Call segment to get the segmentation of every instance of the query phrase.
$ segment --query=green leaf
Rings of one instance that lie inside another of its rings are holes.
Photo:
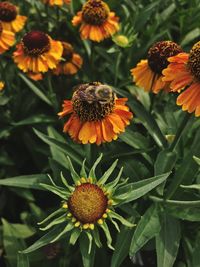
[[[80,180],[80,176],[78,175],[74,169],[73,165],[71,161],[70,157],[67,156],[68,166],[69,169],[71,173],[72,178],[74,182],[75,183],[79,181]]]
[[[87,235],[83,233],[80,237],[79,241],[80,245],[80,249],[82,257],[83,265],[83,267],[92,267],[94,266],[95,254],[95,246],[93,243],[92,246],[90,255],[88,252],[89,242]]]
[[[69,242],[71,245],[75,245],[75,244],[77,241],[81,233],[80,229],[75,228],[72,232]]]
[[[51,99],[47,98],[45,94],[37,87],[27,78],[26,77],[26,76],[21,73],[18,74],[20,77],[37,96],[47,104],[51,106],[53,106],[53,105],[50,100]]]
[[[18,254],[18,256],[17,267],[30,267],[29,262],[28,256],[23,254]]]
[[[184,46],[188,44],[194,40],[195,39],[199,37],[200,33],[200,28],[194,28],[196,29],[192,29],[189,33],[188,32],[182,41],[181,44],[181,46]]]
[[[104,185],[109,178],[110,176],[113,172],[117,165],[118,161],[118,158],[111,166],[103,175],[98,181],[98,184],[103,185]]]
[[[200,164],[200,158],[199,158],[195,156],[193,156],[193,158],[196,162],[199,166]]]
[[[43,124],[44,126],[45,122],[47,124],[51,123],[55,123],[55,118],[42,114],[39,114],[32,116],[18,122],[12,122],[12,125],[16,127],[17,126],[31,125],[31,126],[35,124]]]
[[[135,225],[131,223],[118,214],[112,211],[110,211],[109,214],[110,217],[118,220],[124,225],[128,227],[134,227]]]
[[[63,231],[60,232],[54,239],[49,242],[52,243],[53,243],[60,239],[63,235],[71,231],[74,227],[74,226],[70,221],[65,228],[64,227]]]
[[[64,200],[68,198],[70,195],[71,194],[64,189],[65,188],[60,188],[53,186],[45,184],[40,183],[39,185],[45,189],[57,195]]]
[[[173,267],[176,259],[179,247],[180,242],[181,234],[180,224],[178,220],[168,215],[164,214],[163,213],[163,218],[161,226],[161,230],[160,232],[156,237],[156,244],[157,262],[157,266],[160,267]]]
[[[95,171],[97,166],[100,162],[103,156],[103,154],[100,154],[96,161],[94,163],[89,173],[89,177],[96,179],[96,176]]]
[[[148,147],[148,142],[146,138],[141,134],[137,132],[132,131],[130,128],[127,128],[125,132],[119,135],[119,138],[124,142],[135,149],[135,148],[140,149],[147,149]]]
[[[159,233],[161,227],[159,217],[158,210],[156,206],[154,205],[152,205],[145,213],[142,217],[140,221],[138,223],[132,239],[130,249],[130,253],[129,251],[130,256],[134,256],[136,253],[138,251],[150,240],[154,237]]]
[[[181,188],[191,189],[195,189],[200,190],[200,184],[195,184],[191,185],[181,185],[180,184]]]
[[[100,225],[100,226],[103,230],[106,236],[107,241],[107,245],[110,249],[114,250],[114,249],[112,245],[112,237],[111,237],[109,229],[105,221],[104,220],[103,224]]]
[[[43,236],[32,245],[28,248],[22,251],[22,253],[26,253],[24,254],[30,253],[48,244],[54,239],[57,237],[60,232],[62,232],[63,228],[63,224],[61,227],[60,225],[55,227],[46,234]]]
[[[12,187],[16,187],[32,189],[45,190],[44,188],[39,185],[42,182],[47,182],[48,180],[48,179],[47,175],[43,174],[36,174],[34,175],[28,175],[12,177],[13,178],[0,179],[0,185],[8,186]]]
[[[3,243],[6,254],[6,257],[11,267],[16,267],[17,263],[17,259],[18,251],[19,251],[25,248],[25,243],[22,239],[18,237],[20,233],[17,231],[15,230],[18,228],[15,224],[14,228],[13,225],[9,223],[4,219],[2,219],[3,229]]]
[[[133,229],[127,228],[123,226],[122,226],[120,230],[120,232],[117,236],[117,240],[115,246],[115,250],[112,256],[111,265],[111,267],[117,267],[121,266],[121,264],[126,257],[127,257],[131,242],[133,233]]]
[[[40,230],[45,231],[56,225],[66,222],[67,222],[67,218],[66,214],[61,215],[60,217],[56,218],[49,223],[46,227],[40,228]]]
[[[120,204],[122,202],[124,203],[132,201],[139,198],[144,195],[146,194],[163,182],[167,179],[170,174],[170,172],[164,174],[152,177],[153,178],[146,179],[139,182],[128,184],[116,190],[116,197],[114,197],[118,200],[120,200]]]
[[[58,150],[62,152],[66,155],[70,157],[73,161],[77,163],[81,166],[82,166],[82,162],[83,160],[80,154],[72,148],[69,144],[58,141],[56,139],[52,138],[51,138],[35,129],[34,130],[35,134],[46,143],[50,146],[57,148]]]
[[[174,217],[178,218],[182,220],[191,221],[191,222],[200,221],[200,206],[198,207],[183,207],[177,204],[172,206],[172,205],[165,204],[165,210],[166,212]]]

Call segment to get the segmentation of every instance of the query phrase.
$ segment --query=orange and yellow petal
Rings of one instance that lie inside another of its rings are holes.
[[[12,46],[14,45],[15,41],[15,37],[14,33],[6,30],[3,30],[0,36],[0,54],[4,53],[6,51]]]
[[[170,85],[171,90],[175,92],[175,91],[179,91],[183,89],[188,85],[191,84],[194,78],[190,72],[187,67],[187,63],[189,56],[189,54],[185,53],[181,53],[177,55],[169,58],[168,60],[170,63],[166,69],[162,71],[163,76],[162,80],[164,81],[171,82]]]
[[[43,75],[40,73],[28,72],[27,75],[28,77],[35,81],[39,81],[43,79]]]
[[[27,20],[27,17],[25,16],[17,15],[16,19],[10,22],[1,22],[4,29],[8,31],[12,31],[12,32],[16,33],[23,29],[25,24]]]
[[[187,112],[191,113],[195,111],[195,115],[196,117],[200,116],[200,83],[196,82],[191,85],[178,96],[177,101],[177,105],[182,106],[182,109],[185,111],[189,111]]]
[[[42,73],[46,72],[50,69],[55,69],[60,60],[62,56],[63,48],[61,42],[52,40],[50,40],[50,50],[47,52],[41,55],[37,56],[30,56],[26,54],[25,53],[22,44],[17,45],[17,50],[13,53],[14,61],[18,66],[18,68],[25,72]]]
[[[119,19],[115,14],[114,12],[109,12],[108,18],[107,18],[105,22],[100,25],[94,25],[85,23],[82,18],[82,13],[80,10],[75,17],[72,19],[72,24],[75,26],[81,24],[80,30],[81,38],[84,39],[89,39],[96,42],[100,42],[107,38],[108,38],[114,34],[118,31],[119,31]]]

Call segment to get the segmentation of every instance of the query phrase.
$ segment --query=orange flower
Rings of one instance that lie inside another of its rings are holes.
[[[200,116],[200,42],[197,42],[192,48],[189,53],[181,53],[168,59],[170,63],[166,69],[162,71],[164,76],[163,81],[171,82],[170,87],[173,92],[179,92],[184,89],[184,91],[178,96],[177,101],[177,105],[180,105],[184,111],[188,111],[190,113],[195,112],[195,116]]]
[[[13,54],[15,63],[17,64],[19,69],[20,69],[24,72],[31,72],[35,73],[46,72],[50,69],[54,69],[57,65],[60,60],[62,55],[63,49],[61,42],[52,40],[48,35],[42,32],[38,31],[31,31],[25,35],[22,39],[22,41],[18,44],[17,49]]]
[[[65,100],[63,106],[63,111],[57,114],[61,117],[64,117],[71,114],[67,122],[65,123],[63,131],[69,134],[74,141],[85,144],[90,143],[95,143],[98,145],[105,142],[111,142],[112,140],[116,140],[119,134],[125,131],[125,127],[130,124],[130,121],[133,116],[129,109],[125,104],[127,100],[126,98],[122,98],[118,99],[112,90],[108,85],[104,85],[98,82],[91,83],[79,85],[73,95],[72,100]]]
[[[80,29],[81,38],[84,39],[89,39],[93,41],[99,42],[111,36],[119,30],[119,28],[118,17],[116,17],[114,12],[111,12],[107,4],[104,2],[100,0],[88,0],[83,6],[81,11],[78,12],[76,16],[75,15],[71,23],[75,26],[81,24]]]
[[[18,15],[18,11],[16,6],[10,3],[10,2],[5,1],[0,3],[0,20],[4,29],[10,31],[14,32],[14,33],[18,32],[23,29],[24,26],[27,19],[27,17],[25,16]]]
[[[163,90],[167,92],[169,92],[170,88],[168,83],[162,80],[162,70],[166,68],[169,63],[167,60],[170,56],[176,55],[182,51],[181,47],[175,43],[171,41],[160,41],[162,42],[158,42],[151,47],[148,52],[148,55],[146,60],[141,60],[137,65],[135,68],[131,69],[131,73],[137,86],[144,88],[144,90],[148,92],[152,91],[153,93],[157,93],[161,90]]]
[[[79,54],[75,53],[73,48],[72,45],[66,42],[62,42],[63,48],[63,52],[62,57],[63,61],[60,61],[56,68],[53,72],[56,75],[64,74],[68,75],[72,75],[78,72],[79,69],[81,68],[83,61],[82,57]]]
[[[44,0],[42,1],[46,4],[49,4],[51,6],[57,5],[58,6],[62,6],[64,3],[69,4],[70,4],[71,0]]]
[[[15,36],[13,32],[5,30],[5,28],[4,30],[1,22],[0,23],[0,54],[4,53],[6,51],[12,46],[14,45],[15,41]]]

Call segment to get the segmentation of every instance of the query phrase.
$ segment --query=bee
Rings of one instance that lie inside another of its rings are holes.
[[[106,85],[101,85],[103,84],[97,85],[91,84],[84,90],[79,91],[79,95],[83,101],[85,101],[91,104],[95,102],[102,104],[110,103],[110,102],[114,101],[115,97],[115,94],[110,86]]]

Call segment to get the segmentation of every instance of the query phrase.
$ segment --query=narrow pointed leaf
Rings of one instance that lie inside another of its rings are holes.
[[[56,226],[56,227],[49,231],[48,233],[43,236],[32,245],[28,248],[21,252],[24,253],[30,253],[48,244],[62,231],[63,227],[64,226],[60,227],[62,226]]]
[[[69,242],[71,245],[75,245],[75,244],[77,241],[81,233],[81,231],[80,230],[75,228],[72,232]]]
[[[68,220],[65,218],[67,218],[66,214],[64,214],[60,216],[61,217],[56,218],[47,225],[46,227],[40,228],[40,230],[45,231],[56,225],[60,224]]]
[[[49,242],[52,243],[53,243],[60,239],[62,236],[70,231],[74,228],[74,225],[72,223],[68,223],[68,225],[62,230],[64,231],[62,231],[51,241]]]
[[[173,267],[176,259],[179,247],[181,235],[180,224],[178,220],[166,214],[163,214],[162,226],[161,229],[160,233],[156,236],[156,244],[157,262],[157,266],[160,267]]]
[[[105,221],[104,222],[101,226],[100,224],[100,226],[103,230],[106,236],[107,241],[107,245],[110,249],[114,250],[113,246],[112,245],[112,237],[111,237],[109,229]]]
[[[116,167],[118,162],[118,158],[111,166],[104,174],[98,181],[98,184],[102,185],[100,184],[105,184],[108,179]]]
[[[85,158],[82,164],[81,171],[80,172],[80,176],[84,178],[87,178],[87,174],[85,168],[85,166],[86,158]]]
[[[17,267],[30,267],[29,260],[27,255],[21,254],[20,253],[18,254]]]
[[[113,218],[114,218],[118,220],[124,225],[128,227],[134,227],[135,225],[131,223],[118,214],[112,211],[110,211],[109,214],[110,217]]]
[[[107,184],[106,185],[107,190],[112,189],[118,184],[121,177],[123,171],[123,167],[122,166],[117,177],[111,182]]]
[[[45,184],[41,184],[43,183],[39,184],[42,186],[40,187],[43,187],[47,190],[52,192],[53,193],[57,195],[63,199],[67,199],[65,198],[69,197],[70,193],[69,193],[63,189],[61,189],[57,187]]]
[[[61,173],[61,178],[62,182],[70,192],[73,191],[74,188],[68,184],[66,179],[63,175],[62,171]]]
[[[90,255],[88,252],[89,242],[87,235],[86,237],[86,234],[82,234],[79,239],[81,255],[82,255],[83,267],[94,267],[95,251],[95,246],[93,243]]]
[[[100,162],[103,156],[103,154],[100,154],[100,155],[95,162],[92,167],[89,173],[89,177],[96,179],[96,176],[95,171],[97,166]]]
[[[101,246],[102,248],[102,244],[100,240],[100,237],[98,228],[95,228],[92,232],[92,233],[96,246],[100,248]]]
[[[51,219],[57,215],[59,215],[62,211],[63,213],[63,209],[59,209],[57,210],[52,213],[42,221],[37,224],[40,225],[47,222],[47,221]]]
[[[73,165],[70,158],[67,156],[69,170],[70,170],[72,178],[74,182],[75,183],[80,180],[80,176],[78,175],[74,169]]]
[[[161,225],[160,223],[158,211],[156,206],[154,205],[152,205],[146,212],[142,217],[138,224],[137,225],[132,239],[130,249],[130,253],[129,251],[130,256],[134,256],[147,242],[160,232]]]
[[[12,177],[13,178],[0,179],[0,185],[8,186],[13,187],[17,187],[30,189],[45,190],[42,186],[38,185],[42,182],[48,182],[48,178],[46,174],[36,174],[34,175],[28,175]]]

